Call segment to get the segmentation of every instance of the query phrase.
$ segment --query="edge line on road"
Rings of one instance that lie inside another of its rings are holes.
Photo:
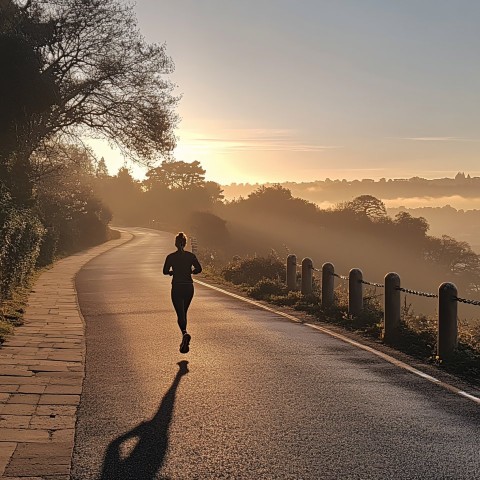
[[[199,284],[250,304],[262,309],[283,317],[296,323],[300,323],[351,345],[371,353],[394,365],[437,385],[450,392],[472,401],[480,406],[480,398],[474,395],[470,394],[419,370],[406,363],[380,351],[349,338],[339,333],[333,331],[328,328],[302,321],[294,316],[277,310],[262,304],[258,302],[209,284],[205,282],[195,279],[195,283]]]

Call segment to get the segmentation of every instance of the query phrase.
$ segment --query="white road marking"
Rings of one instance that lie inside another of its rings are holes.
[[[302,321],[292,315],[279,311],[255,301],[201,281],[195,279],[195,283],[202,285],[265,310],[288,319],[296,323],[301,323],[308,327],[312,328],[351,345],[369,352],[398,367],[408,371],[451,392],[468,399],[480,405],[480,398],[474,395],[470,394],[419,370],[389,355],[379,351],[369,346],[364,345],[345,336],[322,326],[316,325]]]

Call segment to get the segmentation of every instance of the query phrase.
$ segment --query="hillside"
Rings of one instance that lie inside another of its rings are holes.
[[[388,214],[393,217],[401,211],[407,212],[415,217],[424,217],[430,225],[429,233],[434,236],[449,235],[461,241],[468,242],[476,252],[480,253],[480,177],[472,177],[459,172],[454,178],[444,178],[431,180],[415,177],[408,179],[381,179],[377,181],[367,179],[350,181],[344,180],[327,180],[300,183],[288,182],[280,184],[291,191],[292,195],[315,203],[323,208],[328,208],[362,195],[372,195],[382,200],[387,207]],[[245,197],[258,188],[259,184],[232,184],[222,187],[226,199]]]
[[[459,172],[454,178],[427,179],[416,177],[405,179],[387,179],[383,178],[377,181],[370,179],[355,180],[351,181],[337,179],[333,180],[328,179],[302,183],[288,182],[281,183],[282,186],[289,189],[293,195],[320,204],[333,204],[350,200],[358,196],[367,194],[382,199],[388,206],[392,200],[416,199],[418,205],[435,202],[437,207],[452,203],[445,200],[459,198],[476,204],[480,209],[480,177],[471,177]],[[259,186],[258,184],[238,184],[234,184],[222,186],[226,198],[229,199],[247,196]],[[264,184],[268,186],[272,184]]]

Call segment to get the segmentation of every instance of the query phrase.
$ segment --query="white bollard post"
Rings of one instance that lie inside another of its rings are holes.
[[[348,311],[350,315],[355,316],[359,315],[363,309],[363,274],[361,270],[355,268],[350,270],[349,275],[349,302]]]
[[[301,294],[306,295],[312,293],[313,289],[313,261],[307,257],[302,260],[302,273]]]
[[[334,304],[334,265],[331,263],[324,263],[322,267],[322,307],[327,308]]]
[[[401,316],[400,287],[400,276],[392,271],[385,276],[384,315],[384,325],[383,340],[387,343],[394,343],[398,340],[400,329]]]
[[[287,269],[286,274],[287,286],[288,290],[292,290],[293,291],[297,290],[296,270],[297,264],[297,260],[296,255],[292,254],[287,256],[287,263],[286,261]]]
[[[458,307],[456,299],[457,295],[457,288],[453,283],[445,282],[440,285],[439,290],[439,309],[437,341],[437,354],[441,360],[447,359],[452,355],[458,344],[458,320],[457,313]]]

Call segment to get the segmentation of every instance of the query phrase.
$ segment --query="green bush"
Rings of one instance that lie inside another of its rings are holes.
[[[321,303],[320,293],[318,290],[314,289],[312,293],[304,295],[301,295],[299,299],[293,306],[294,309],[300,311],[304,311],[310,314],[314,315],[318,315],[322,312]]]
[[[45,229],[45,233],[43,241],[41,245],[39,255],[37,261],[37,266],[42,267],[46,266],[50,264],[54,261],[57,250],[58,243],[59,239],[59,234],[57,230],[53,227],[48,227]]]
[[[273,296],[278,296],[285,295],[289,292],[285,284],[277,280],[267,279],[269,278],[263,278],[257,283],[253,286],[247,289],[247,294],[255,299],[264,300],[269,300]]]
[[[221,273],[224,279],[237,285],[244,284],[253,286],[263,279],[267,279],[281,281],[285,279],[286,268],[283,262],[278,259],[275,255],[270,255],[266,257],[261,257],[249,258],[229,263],[226,267],[224,267]]]
[[[7,336],[11,334],[13,331],[13,327],[10,323],[0,319],[0,344],[4,342]]]
[[[471,344],[465,342],[461,339],[459,339],[458,347],[449,361],[444,367],[455,374],[461,376],[474,383],[479,384],[480,374],[480,350]]]
[[[45,233],[45,229],[37,217],[30,211],[26,209],[21,210],[7,205],[3,201],[2,210],[0,213],[0,300],[7,298],[15,288],[24,283],[34,270],[39,253],[41,243]]]
[[[270,297],[270,301],[275,304],[281,306],[294,306],[301,301],[303,294],[299,291],[289,291],[287,294],[273,295]]]

